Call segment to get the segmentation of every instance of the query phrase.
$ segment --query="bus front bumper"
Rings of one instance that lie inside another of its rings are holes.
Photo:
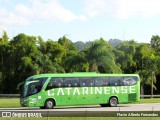
[[[25,98],[20,98],[20,103],[22,107],[37,107],[45,105],[41,102],[37,100],[39,99],[35,98],[32,98],[29,97]]]
[[[29,103],[28,100],[29,102],[28,98],[20,98],[20,103],[21,107],[28,107],[29,105]]]

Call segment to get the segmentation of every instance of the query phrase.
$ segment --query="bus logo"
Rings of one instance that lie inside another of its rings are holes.
[[[11,117],[11,112],[2,112],[2,117]]]

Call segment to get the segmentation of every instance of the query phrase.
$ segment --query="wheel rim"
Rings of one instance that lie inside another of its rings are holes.
[[[53,108],[53,102],[52,101],[48,101],[47,104],[48,109],[49,108]]]
[[[111,106],[116,106],[117,104],[117,99],[115,98],[111,98],[110,103]]]

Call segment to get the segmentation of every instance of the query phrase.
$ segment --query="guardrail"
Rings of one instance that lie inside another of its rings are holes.
[[[141,98],[152,98],[150,97],[156,98],[160,98],[160,95],[140,95]]]
[[[20,97],[20,94],[0,94],[0,97]]]
[[[20,97],[20,94],[0,94],[0,97]],[[152,98],[150,97],[156,98],[160,98],[160,95],[140,95],[141,98]]]

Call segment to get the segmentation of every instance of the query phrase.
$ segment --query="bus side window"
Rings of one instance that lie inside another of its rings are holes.
[[[85,81],[84,83],[83,81],[82,86],[85,87],[86,85]]]
[[[64,81],[64,87],[71,87],[71,80],[69,78],[65,78]]]
[[[110,84],[109,83],[109,79],[111,78],[107,77],[103,77],[102,80],[102,86],[109,86]]]
[[[73,81],[72,86],[75,87],[79,87],[79,83],[77,81]]]
[[[86,81],[82,78],[80,78],[80,87],[86,87]]]
[[[123,84],[124,82],[124,85],[128,86],[135,85],[137,83],[137,79],[139,78],[135,77],[124,77]]]
[[[77,78],[72,78],[72,87],[79,87],[79,79]]]
[[[62,87],[63,83],[63,78],[54,78],[55,80],[55,84],[56,86],[54,87],[58,88]]]
[[[54,88],[54,87],[53,83],[54,85],[53,79],[51,79],[48,84],[46,88],[46,90],[49,90]]]
[[[101,77],[99,78],[95,78],[95,86],[98,87],[105,86],[109,86],[109,77]]]
[[[118,83],[118,79],[117,81],[116,77],[111,77],[110,80],[110,85],[113,86],[118,86],[119,84]]]
[[[91,82],[90,84],[91,88],[93,86],[93,82]]]
[[[64,81],[64,87],[78,87],[79,85],[79,79],[77,78],[65,78]]]
[[[48,84],[46,90],[57,88],[62,87],[63,81],[63,79],[61,78],[53,78],[55,77],[51,78],[51,79]]]
[[[111,77],[110,80],[110,85],[113,86],[122,86],[123,85],[122,80],[123,82],[123,77]]]
[[[86,87],[93,87],[94,85],[94,79],[92,78],[91,77],[88,81],[88,86]]]
[[[95,78],[95,87],[100,87],[102,84],[101,78]]]
[[[80,78],[80,86],[83,87],[93,87],[94,85],[94,79],[92,78]]]

